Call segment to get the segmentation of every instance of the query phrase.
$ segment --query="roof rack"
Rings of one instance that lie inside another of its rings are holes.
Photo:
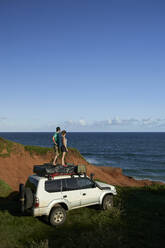
[[[75,174],[69,173],[65,173],[61,174],[63,173],[59,174],[55,173],[53,174],[45,175],[45,177],[46,177],[50,180],[54,179],[56,176],[68,176],[72,177],[76,176],[76,175],[80,177],[80,176],[84,175],[85,178],[87,176],[86,173],[73,173]]]
[[[35,165],[33,168],[33,172],[39,176],[51,178],[53,177],[53,178],[57,176],[70,175],[70,176],[79,175],[86,175],[86,167],[83,165],[76,165],[78,166],[72,165],[70,164],[65,167],[61,165],[53,166],[55,165],[49,164],[45,164],[41,165]]]

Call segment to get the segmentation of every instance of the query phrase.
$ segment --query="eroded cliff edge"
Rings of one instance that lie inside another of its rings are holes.
[[[45,163],[50,163],[54,156],[53,149],[49,148],[45,148],[33,146],[26,146],[0,138],[0,179],[1,179],[11,186],[13,190],[18,190],[20,183],[25,183],[29,175],[33,174],[33,166]],[[87,174],[93,173],[95,174],[94,178],[106,182],[110,184],[122,186],[140,186],[156,184],[157,183],[164,184],[160,182],[155,182],[147,180],[135,180],[134,178],[123,175],[121,168],[108,167],[100,166],[95,166],[87,162],[79,152],[79,151],[73,148],[69,148],[69,152],[67,153],[66,160],[67,163],[72,163],[76,165],[79,164],[85,164],[87,168]],[[58,162],[60,163],[61,159],[59,157]]]

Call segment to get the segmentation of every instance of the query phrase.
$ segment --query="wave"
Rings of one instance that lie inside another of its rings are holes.
[[[154,178],[151,176],[146,176],[140,175],[142,176],[133,176],[134,179],[139,180],[151,180],[156,182],[157,181],[165,183],[165,177],[159,177],[159,176],[155,178]]]
[[[96,165],[100,165],[99,161],[97,159],[93,158],[91,158],[85,157],[86,160],[90,163]]]

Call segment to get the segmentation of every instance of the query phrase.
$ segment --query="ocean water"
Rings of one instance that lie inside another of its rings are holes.
[[[95,165],[119,167],[123,169],[123,174],[139,179],[147,179],[165,182],[165,133],[97,133],[77,133],[67,133],[68,142],[68,146],[77,148],[86,159],[86,160]],[[48,132],[24,133],[9,133],[3,132],[5,133],[0,133],[0,137],[4,137],[4,138],[26,145],[37,145],[46,147],[50,147],[53,145],[52,141],[52,137],[53,133]]]

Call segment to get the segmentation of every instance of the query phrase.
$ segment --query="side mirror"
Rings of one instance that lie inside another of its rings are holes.
[[[90,179],[93,180],[94,174],[95,173],[91,173],[90,175]]]

